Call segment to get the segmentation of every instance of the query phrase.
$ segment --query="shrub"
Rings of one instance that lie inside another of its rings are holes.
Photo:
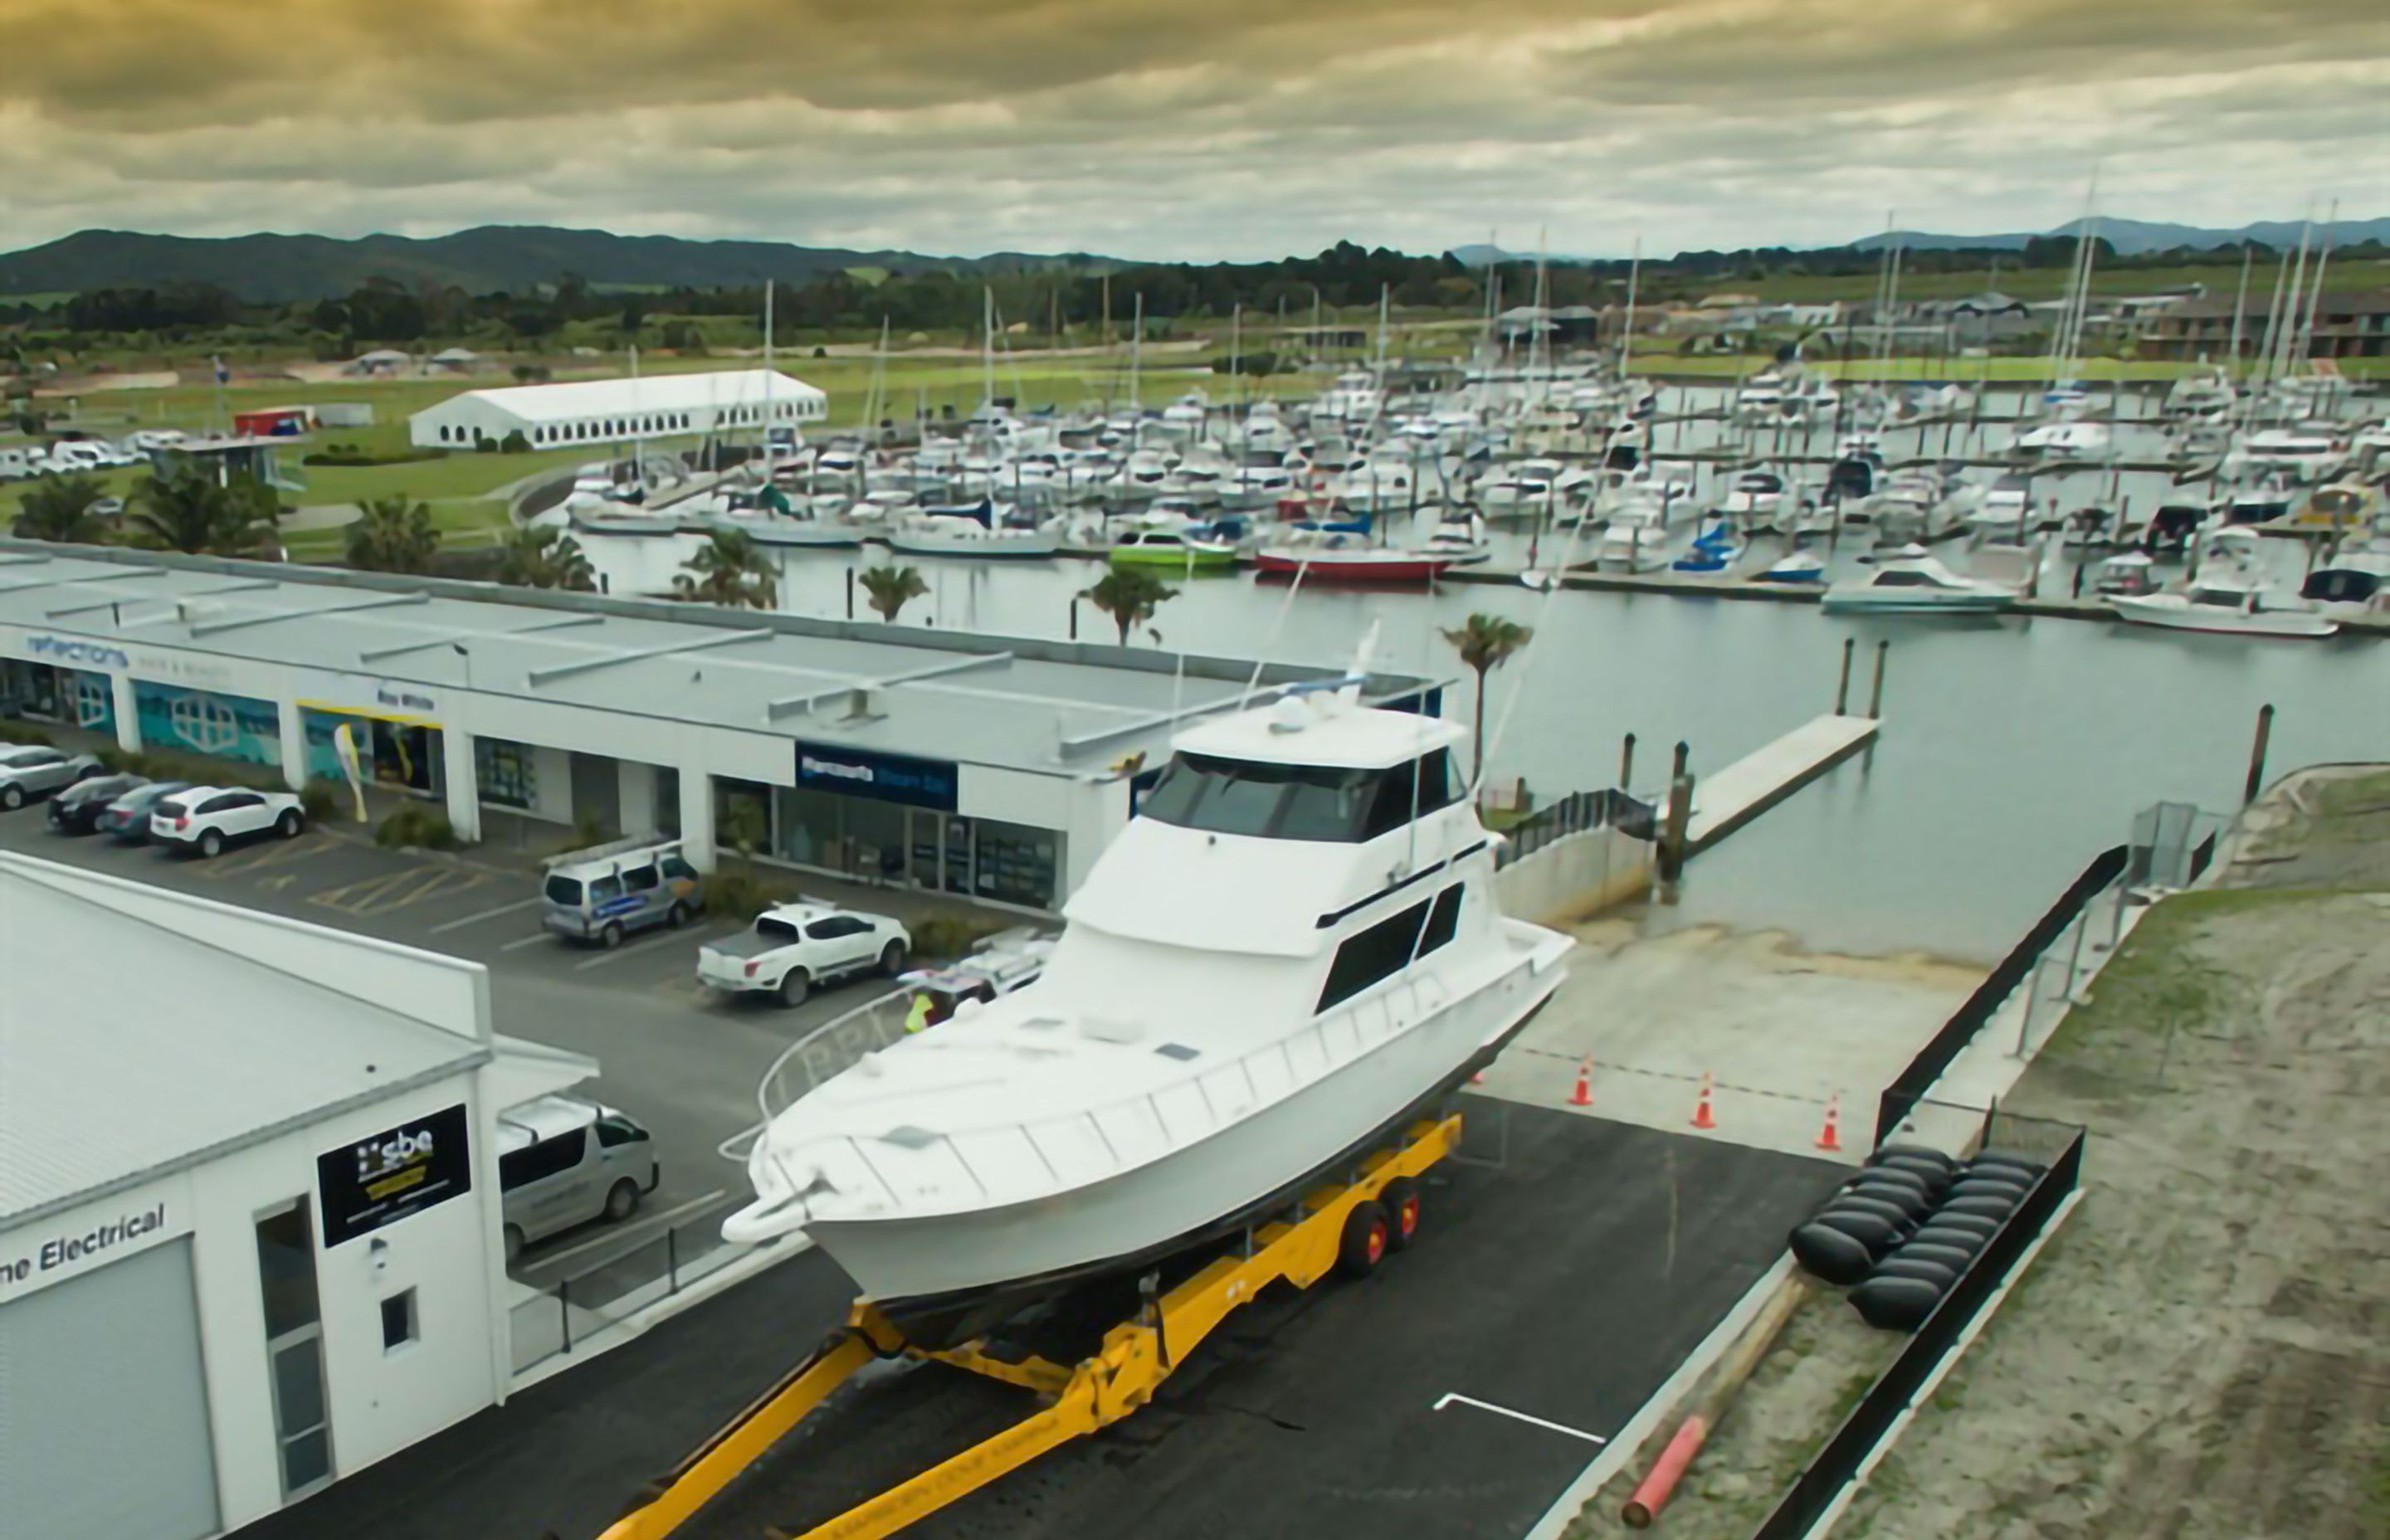
[[[976,943],[1008,926],[983,917],[961,913],[941,913],[929,916],[910,926],[915,953],[924,957],[944,959],[957,958],[968,955]]]
[[[706,879],[705,902],[710,915],[744,923],[773,905],[790,900],[796,895],[787,887],[765,879],[748,870],[722,869]]]
[[[46,732],[14,722],[0,720],[0,742],[21,746],[52,747],[55,741]],[[105,751],[102,756],[105,763]]]
[[[510,455],[529,453],[532,447],[527,437],[520,429],[509,430],[501,441],[498,446],[500,452]]]
[[[337,815],[341,803],[341,789],[333,783],[318,779],[307,782],[299,792],[301,806],[309,822],[318,824],[329,821]]]
[[[376,830],[376,843],[384,847],[449,850],[456,845],[454,830],[443,812],[421,803],[406,802],[385,818]]]

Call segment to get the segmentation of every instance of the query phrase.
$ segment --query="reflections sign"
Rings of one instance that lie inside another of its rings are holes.
[[[830,748],[801,741],[796,744],[796,784],[801,788],[951,812],[957,809],[957,773],[955,764],[843,748]]]
[[[470,1191],[468,1110],[460,1104],[318,1156],[318,1176],[325,1245],[334,1247]]]

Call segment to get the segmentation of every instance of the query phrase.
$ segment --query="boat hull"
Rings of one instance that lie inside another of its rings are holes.
[[[2010,595],[1965,595],[1929,598],[1905,596],[1837,595],[1829,590],[1822,599],[1822,607],[1827,612],[1921,615],[1925,614],[1983,614],[1998,613],[2012,608],[2016,600]]]
[[[1232,568],[1238,563],[1238,553],[1232,548],[1213,550],[1187,547],[1177,549],[1119,547],[1109,552],[1108,558],[1111,565],[1142,567],[1167,571],[1221,570]]]
[[[2197,607],[2165,603],[2162,597],[2112,597],[2108,603],[2126,622],[2204,634],[2302,638],[2331,636],[2338,628],[2336,621],[2319,613],[2291,610],[2255,611],[2223,610],[2202,614]]]
[[[891,533],[879,538],[892,550],[901,554],[984,559],[1043,559],[1054,557],[1060,550],[1060,535],[1041,533],[1016,538],[999,536],[972,539],[948,539]]]
[[[1026,1202],[944,1215],[859,1221],[817,1220],[804,1232],[844,1268],[865,1292],[900,1315],[953,1314],[957,1302],[995,1290],[1017,1297],[1168,1252],[1233,1227],[1322,1168],[1451,1089],[1496,1053],[1550,996],[1565,974],[1558,963],[1563,942],[1548,956],[1523,948],[1502,971],[1348,1063],[1343,1069],[1167,1156],[1068,1192]]]
[[[1265,549],[1254,556],[1253,566],[1264,574],[1291,577],[1301,571],[1308,583],[1413,583],[1432,580],[1455,564],[1450,557],[1371,554],[1355,556],[1333,553],[1309,554]]]

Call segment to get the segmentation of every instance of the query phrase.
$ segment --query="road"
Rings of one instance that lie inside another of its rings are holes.
[[[456,856],[385,851],[348,834],[312,829],[290,841],[269,841],[231,850],[212,862],[104,838],[58,835],[39,803],[0,816],[0,848],[482,963],[490,971],[495,1025],[500,1033],[592,1055],[603,1065],[588,1093],[632,1114],[652,1130],[663,1169],[662,1184],[645,1203],[650,1214],[744,1187],[744,1174],[715,1153],[723,1138],[756,1122],[755,1084],[774,1059],[793,1039],[873,995],[871,982],[823,991],[799,1008],[716,998],[694,981],[694,956],[700,943],[737,929],[718,921],[636,937],[614,952],[585,950],[541,930],[535,879],[529,871]],[[585,1227],[527,1251],[518,1276],[541,1285],[554,1280],[559,1252],[585,1256],[594,1232]]]

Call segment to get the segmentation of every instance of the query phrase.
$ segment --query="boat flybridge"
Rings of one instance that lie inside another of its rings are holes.
[[[1364,667],[1181,733],[1161,779],[1065,906],[1066,926],[1038,982],[874,1052],[777,1108],[767,1079],[764,1125],[749,1156],[755,1200],[724,1222],[726,1238],[747,1243],[802,1229],[892,1315],[952,1330],[1069,1281],[1120,1271],[1229,1232],[1449,1093],[1497,1054],[1561,984],[1569,938],[1498,912],[1492,843],[1471,805],[1454,763],[1466,732],[1440,719],[1359,704]]]

